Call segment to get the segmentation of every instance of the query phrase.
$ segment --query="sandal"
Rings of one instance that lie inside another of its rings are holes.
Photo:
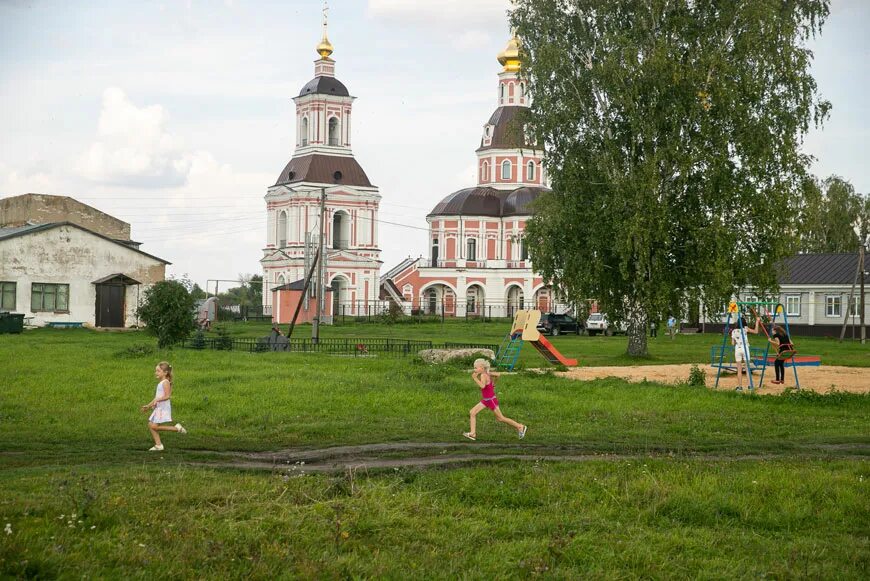
[[[469,432],[466,432],[462,435],[466,438],[473,441],[476,441],[476,434],[473,434]]]

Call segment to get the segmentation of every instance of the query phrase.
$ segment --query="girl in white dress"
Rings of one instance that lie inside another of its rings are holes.
[[[164,449],[158,431],[171,431],[186,434],[187,430],[179,423],[172,426],[162,424],[172,423],[170,398],[172,393],[172,366],[166,361],[158,363],[155,369],[155,375],[159,381],[154,399],[140,409],[145,412],[149,409],[153,410],[149,418],[148,426],[154,441],[154,446],[148,451],[160,451]]]

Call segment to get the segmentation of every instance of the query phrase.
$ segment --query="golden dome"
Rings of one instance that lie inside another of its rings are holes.
[[[334,48],[328,39],[325,32],[324,33],[323,38],[316,48],[316,52],[324,59],[328,58],[333,52]]]
[[[520,68],[520,57],[519,52],[520,46],[520,42],[515,34],[510,40],[505,48],[498,56],[498,62],[504,66],[504,72],[517,72]]]

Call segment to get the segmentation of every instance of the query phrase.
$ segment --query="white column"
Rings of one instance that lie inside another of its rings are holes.
[[[812,326],[815,325],[815,313],[816,307],[815,300],[815,291],[809,291],[808,318],[808,325]]]

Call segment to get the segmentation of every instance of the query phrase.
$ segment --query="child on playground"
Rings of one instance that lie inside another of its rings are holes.
[[[481,389],[481,401],[470,410],[470,431],[463,433],[463,436],[471,440],[476,440],[476,415],[485,408],[491,409],[494,413],[497,420],[511,426],[517,430],[520,439],[524,438],[527,430],[527,426],[519,423],[503,415],[499,407],[499,403],[494,390],[495,379],[501,374],[490,371],[490,362],[483,358],[475,360],[472,377]]]
[[[738,383],[736,391],[742,391],[742,386],[743,364],[747,363],[747,374],[751,372],[747,361],[745,360],[749,353],[750,347],[748,338],[746,333],[758,334],[760,319],[756,318],[754,328],[749,328],[746,324],[746,320],[742,318],[737,323],[731,333],[731,341],[735,348],[735,362],[737,370],[737,377]]]
[[[154,441],[154,446],[148,451],[163,451],[164,447],[162,443],[158,431],[171,431],[186,434],[187,430],[178,422],[173,426],[161,425],[172,422],[170,400],[172,392],[172,384],[173,380],[172,367],[168,362],[162,361],[155,368],[155,376],[159,381],[157,385],[154,399],[140,408],[142,411],[153,410],[148,421],[148,426]]]
[[[775,380],[771,382],[774,384],[784,384],[785,369],[784,360],[788,357],[782,357],[785,352],[793,350],[793,346],[787,333],[781,326],[775,325],[773,334],[769,339],[770,343],[776,347],[778,355],[774,362],[775,372]]]

